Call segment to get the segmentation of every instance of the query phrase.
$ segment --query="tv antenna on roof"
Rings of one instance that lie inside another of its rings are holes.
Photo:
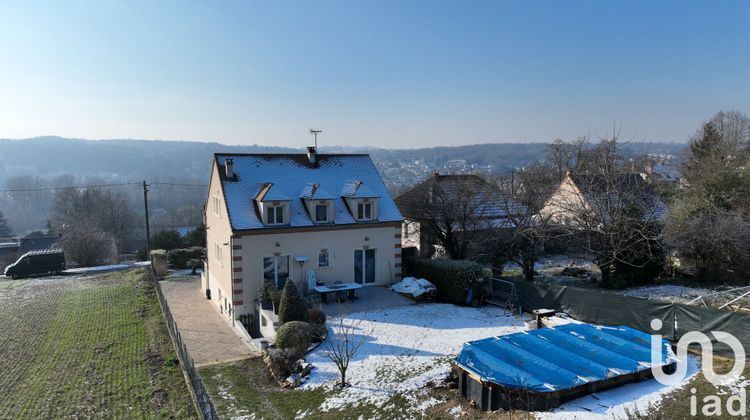
[[[310,134],[314,135],[314,140],[315,144],[314,145],[317,151],[317,135],[323,132],[320,130],[310,129]]]

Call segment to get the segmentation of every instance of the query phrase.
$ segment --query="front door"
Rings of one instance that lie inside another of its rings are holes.
[[[361,250],[355,250],[354,255],[354,264],[355,282],[361,284],[370,284],[375,282],[375,269],[376,249],[363,249]]]

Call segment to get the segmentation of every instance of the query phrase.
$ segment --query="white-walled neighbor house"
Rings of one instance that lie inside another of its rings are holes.
[[[280,289],[288,281],[294,281],[301,291],[308,292],[308,271],[314,271],[316,280],[323,283],[355,282],[364,286],[388,284],[401,278],[401,231],[402,217],[371,159],[367,154],[318,154],[314,148],[308,148],[308,154],[230,154],[218,153],[214,155],[205,212],[207,232],[207,258],[202,277],[202,288],[210,293],[211,300],[225,317],[233,321],[243,314],[254,314],[259,289],[266,279],[273,280]]]

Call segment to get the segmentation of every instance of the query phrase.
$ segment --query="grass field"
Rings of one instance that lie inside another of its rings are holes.
[[[159,307],[153,286],[142,269],[87,277],[61,277],[26,280],[0,280],[0,403],[0,418],[52,418],[75,417],[118,418],[196,418],[194,408]]]
[[[650,410],[647,414],[631,413],[630,419],[652,419],[657,420],[666,419],[704,418],[702,411],[706,405],[703,401],[707,396],[719,396],[721,405],[720,411],[709,411],[711,418],[724,419],[739,418],[729,414],[726,409],[726,403],[729,397],[738,393],[741,389],[750,385],[746,378],[750,378],[750,364],[746,364],[742,379],[735,386],[717,387],[707,381],[701,372],[685,386],[680,389],[665,396],[659,405]],[[717,356],[714,360],[714,368],[718,374],[727,373],[733,366],[735,360]],[[745,406],[750,410],[750,402],[745,394]],[[694,400],[694,406],[696,415],[691,414],[691,406]],[[746,412],[741,418],[748,418],[750,411]],[[691,392],[694,388],[695,393]]]
[[[357,419],[361,418],[372,419],[376,418],[387,419],[408,419],[421,417],[412,412],[406,400],[398,397],[392,398],[390,402],[380,407],[369,404],[362,404],[322,413],[319,408],[330,394],[336,391],[325,391],[321,388],[310,390],[291,390],[278,387],[268,373],[265,365],[260,358],[252,358],[237,362],[201,368],[200,373],[207,387],[219,416],[225,418],[293,419],[302,416],[317,419]],[[439,415],[431,418],[441,418]]]

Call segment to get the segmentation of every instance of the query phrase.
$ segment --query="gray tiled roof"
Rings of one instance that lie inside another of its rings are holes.
[[[396,202],[402,212],[407,218],[419,219],[421,215],[420,207],[429,203],[431,194],[443,195],[443,199],[451,200],[458,202],[465,198],[468,190],[475,208],[482,212],[477,217],[493,219],[502,219],[519,215],[526,212],[526,207],[504,195],[499,190],[477,175],[466,174],[458,175],[433,175],[427,178],[397,198]],[[499,226],[506,222],[498,222]]]
[[[279,229],[263,225],[258,213],[254,200],[265,186],[271,184],[263,200],[289,200],[291,217],[290,224],[281,227],[305,227],[314,225],[303,205],[303,198],[311,197],[318,199],[328,198],[333,200],[335,225],[387,222],[400,222],[402,218],[400,213],[369,156],[365,154],[317,154],[317,165],[310,165],[305,154],[229,154],[217,153],[214,157],[218,165],[223,166],[227,158],[233,159],[233,169],[236,176],[232,180],[220,175],[231,223],[234,230],[266,229]],[[346,193],[355,193],[352,197],[361,198],[366,197],[371,198],[378,197],[378,220],[373,222],[358,222],[354,219],[343,198]],[[352,191],[353,180],[359,181],[359,187]],[[339,192],[341,196],[334,196],[331,192]],[[313,194],[313,183],[318,185]]]

